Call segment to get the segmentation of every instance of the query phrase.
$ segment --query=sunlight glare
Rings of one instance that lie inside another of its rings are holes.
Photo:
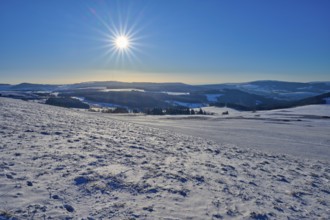
[[[141,41],[144,37],[139,33],[145,28],[138,26],[139,19],[135,19],[135,17],[127,12],[119,12],[111,13],[106,16],[95,9],[91,9],[92,16],[93,14],[102,26],[95,28],[101,35],[99,41],[103,44],[98,47],[103,50],[101,57],[96,57],[94,62],[98,62],[99,59],[105,59],[105,64],[111,63],[117,66],[116,69],[119,66],[124,67],[124,66],[136,64],[136,62],[140,62],[139,58],[136,53],[140,53],[141,51],[140,46],[145,44],[141,43]],[[118,14],[118,17],[116,18],[115,14]]]
[[[129,47],[129,39],[125,36],[118,36],[115,41],[115,44],[118,49],[125,49]]]

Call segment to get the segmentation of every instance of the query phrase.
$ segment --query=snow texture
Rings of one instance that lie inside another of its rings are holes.
[[[250,149],[244,149],[231,144],[220,144],[209,140],[164,130],[103,117],[98,113],[90,114],[79,111],[17,100],[0,98],[0,130],[1,134],[0,153],[0,219],[189,219],[288,219],[328,219],[330,215],[330,167],[327,161],[297,158],[288,155],[272,154]]]

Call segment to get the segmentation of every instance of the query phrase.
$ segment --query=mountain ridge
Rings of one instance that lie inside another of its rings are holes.
[[[87,82],[63,85],[55,84],[43,84],[23,83],[15,85],[8,85],[0,86],[1,96],[16,98],[29,99],[45,99],[55,96],[64,97],[69,100],[76,97],[91,106],[98,105],[102,107],[117,106],[144,111],[148,108],[164,108],[176,106],[191,107],[201,107],[209,105],[220,106],[229,106],[241,110],[262,110],[282,108],[312,104],[326,104],[329,97],[330,87],[330,82],[311,82],[309,83],[266,80],[241,83],[232,83],[200,85],[191,85],[183,83],[128,82],[110,81],[105,81]]]

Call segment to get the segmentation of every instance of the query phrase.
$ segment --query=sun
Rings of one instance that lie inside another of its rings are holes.
[[[123,12],[123,14],[119,13],[118,18],[109,16],[112,14],[117,14],[115,13],[111,13],[107,16],[101,16],[103,15],[96,12],[99,12],[91,8],[91,13],[97,20],[100,25],[96,27],[96,31],[101,35],[99,39],[97,39],[101,44],[96,48],[103,50],[101,57],[95,57],[95,62],[99,62],[98,59],[104,59],[107,66],[109,63],[123,67],[125,65],[132,65],[140,61],[137,53],[143,52],[140,47],[144,45],[143,40],[145,36],[140,34],[144,28],[139,25],[138,20],[136,20],[134,16],[131,17],[130,15]],[[111,17],[113,19],[108,19]]]
[[[123,36],[120,36],[116,37],[115,42],[114,41],[116,48],[121,49],[127,49],[129,46],[129,41],[128,37],[121,35]]]

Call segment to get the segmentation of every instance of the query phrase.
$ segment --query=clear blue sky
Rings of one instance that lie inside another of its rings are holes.
[[[123,0],[119,1],[101,0],[0,0],[0,83],[38,82],[51,83],[64,83],[107,80],[130,81],[179,81],[196,84],[205,83],[238,82],[269,79],[293,81],[330,81],[330,0],[324,0],[162,0]],[[126,33],[130,29],[130,49],[121,52],[113,49],[112,39],[115,31]]]

